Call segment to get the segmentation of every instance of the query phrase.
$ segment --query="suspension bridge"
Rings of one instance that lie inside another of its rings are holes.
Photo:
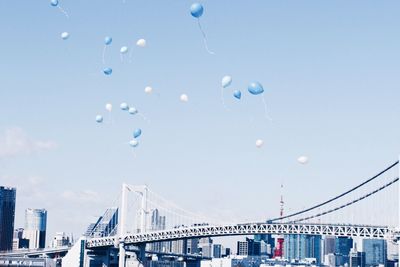
[[[399,160],[392,164],[375,175],[341,193],[311,207],[289,214],[261,222],[219,222],[183,209],[152,191],[146,186],[134,186],[123,183],[120,208],[120,217],[117,235],[91,238],[86,243],[86,249],[93,251],[100,249],[113,248],[119,249],[119,266],[124,266],[126,249],[132,247],[136,247],[139,261],[144,261],[149,247],[156,248],[161,252],[173,253],[170,243],[195,238],[262,234],[285,235],[296,234],[344,237],[354,237],[374,239],[384,239],[393,243],[400,242],[399,215],[399,186],[395,186],[399,180]],[[153,244],[162,244],[157,246]]]

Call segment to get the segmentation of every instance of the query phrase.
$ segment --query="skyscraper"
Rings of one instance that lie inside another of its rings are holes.
[[[16,190],[15,188],[11,188],[0,186],[0,251],[10,250],[12,249],[13,241],[14,224],[15,212]]]
[[[318,264],[321,262],[321,236],[317,235],[285,235],[285,242],[286,246],[284,248],[285,252],[283,256],[289,260],[302,260],[306,258],[315,258]]]
[[[365,253],[365,266],[376,266],[380,264],[385,265],[386,263],[387,251],[386,240],[368,239],[364,239],[363,242],[363,250]]]
[[[25,221],[24,238],[29,239],[29,249],[45,248],[46,234],[47,212],[45,209],[26,209],[25,214]]]

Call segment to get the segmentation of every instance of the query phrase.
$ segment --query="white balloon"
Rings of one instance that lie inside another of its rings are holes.
[[[146,88],[145,86],[145,91],[144,89],[145,93],[149,94],[152,93],[153,90],[152,87],[148,86]]]
[[[133,140],[129,141],[130,146],[134,147],[138,146],[139,143],[138,142],[136,139],[131,139]]]
[[[224,76],[221,82],[222,87],[225,88],[229,86],[232,82],[232,80],[231,76]]]
[[[133,115],[139,112],[138,111],[136,108],[132,107],[130,108],[129,108],[128,112]]]
[[[96,119],[96,122],[101,123],[103,122],[103,117],[101,115],[97,115],[95,119]]]
[[[123,110],[128,110],[129,108],[128,104],[124,102],[120,104],[120,108]]]
[[[61,38],[64,40],[68,39],[69,37],[69,33],[67,32],[62,32],[61,34]]]
[[[259,139],[257,139],[255,145],[256,143],[256,147],[259,148],[261,148],[263,146],[264,142],[263,140]]]
[[[183,102],[188,102],[188,96],[186,94],[182,94],[180,97],[180,100]]]
[[[307,156],[301,156],[297,159],[298,163],[303,164],[303,165],[308,163],[309,160]]]
[[[105,106],[105,109],[110,112],[112,111],[112,104],[111,103],[107,103]]]
[[[128,47],[124,46],[123,45],[120,49],[120,53],[123,54],[127,53],[128,51]]]
[[[146,40],[144,39],[139,39],[136,44],[137,46],[141,47],[145,47],[146,45]]]

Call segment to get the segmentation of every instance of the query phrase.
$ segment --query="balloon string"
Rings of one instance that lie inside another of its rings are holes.
[[[263,94],[262,96],[262,101],[264,106],[264,110],[265,118],[271,121],[272,121],[272,118],[268,115],[267,106],[264,96]]]
[[[124,55],[120,54],[120,59],[122,63],[123,61],[123,56]]]
[[[148,118],[141,113],[138,113],[138,115],[142,117],[142,119],[148,123],[150,123],[150,120],[148,119],[146,119]]]
[[[224,109],[229,110],[229,109],[226,105],[224,99],[224,87],[221,87],[221,101],[224,108]]]
[[[58,6],[59,9],[68,19],[69,17],[68,13],[62,8],[62,7]]]
[[[102,57],[102,61],[104,65],[105,63],[105,54],[107,45],[105,45],[103,49]]]
[[[132,59],[133,53],[134,45],[130,51],[129,56],[129,62],[132,62],[131,57]]]
[[[203,41],[206,49],[208,53],[214,55],[215,53],[209,50],[207,42],[207,38],[205,33],[202,28],[200,23],[200,19],[198,19],[198,25],[201,32],[203,36]]]

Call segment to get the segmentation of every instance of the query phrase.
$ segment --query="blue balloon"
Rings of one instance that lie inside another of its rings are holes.
[[[264,92],[263,86],[258,82],[253,82],[249,84],[248,89],[248,90],[251,94],[256,95],[260,94]]]
[[[195,4],[192,4],[190,8],[191,14],[193,17],[198,18],[202,16],[204,9],[202,5],[198,3],[193,3]]]
[[[105,75],[111,75],[112,73],[112,69],[110,68],[105,68],[103,71]]]
[[[53,7],[58,6],[58,2],[59,4],[58,0],[51,0],[50,2],[51,6],[55,6]]]
[[[142,132],[140,128],[136,129],[133,133],[133,137],[136,138],[140,136]]]
[[[112,38],[108,36],[106,38],[105,36],[104,43],[106,45],[110,45],[112,42]]]
[[[241,98],[241,91],[240,90],[236,90],[235,92],[234,90],[233,96],[238,99],[240,100]]]

